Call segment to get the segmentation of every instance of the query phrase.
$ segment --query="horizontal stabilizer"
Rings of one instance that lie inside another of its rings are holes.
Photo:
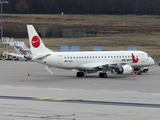
[[[8,54],[9,55],[18,57],[23,58],[24,58],[24,55],[17,54],[13,53],[5,53],[3,54]]]
[[[52,54],[46,54],[44,55],[40,55],[36,57],[33,58],[33,60],[38,59],[42,59],[51,55]]]

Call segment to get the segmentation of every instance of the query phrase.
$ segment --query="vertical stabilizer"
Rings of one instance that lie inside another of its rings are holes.
[[[40,54],[49,53],[54,52],[52,51],[47,48],[46,48],[38,34],[32,25],[27,25],[28,36],[29,36],[30,49],[33,55]]]

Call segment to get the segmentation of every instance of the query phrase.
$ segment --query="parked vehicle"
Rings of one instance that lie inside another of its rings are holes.
[[[147,73],[146,72],[150,69],[148,67],[143,67],[141,68],[141,72]]]

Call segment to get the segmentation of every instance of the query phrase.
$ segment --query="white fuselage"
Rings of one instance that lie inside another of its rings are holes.
[[[133,67],[140,67],[149,66],[154,64],[154,60],[146,53],[141,51],[104,51],[98,52],[92,51],[94,52],[54,52],[49,56],[39,61],[40,60],[36,61],[46,65],[58,68],[71,69],[84,69],[89,70],[97,65],[99,66],[102,65],[113,65],[109,67],[111,67],[116,68],[119,63],[123,64],[127,64],[132,66]],[[136,56],[134,57],[139,59],[140,60],[136,63],[133,63],[132,60],[132,53]]]
[[[107,76],[107,71],[110,70],[119,74],[130,74],[134,72],[136,70],[140,70],[140,67],[144,67],[149,66],[154,64],[154,60],[146,53],[141,51],[108,51],[94,52],[96,51],[90,52],[54,52],[45,47],[45,45],[32,25],[27,25],[30,47],[32,54],[32,55],[27,57],[30,58],[35,61],[52,67],[66,69],[77,69],[78,71],[76,75],[78,76],[76,77],[81,77],[85,76],[85,74],[89,73],[93,73],[99,71],[103,71],[99,73],[99,77],[102,78],[106,78]],[[135,68],[137,68],[136,69],[132,69]]]

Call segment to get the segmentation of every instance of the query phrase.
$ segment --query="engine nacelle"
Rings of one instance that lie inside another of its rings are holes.
[[[114,71],[118,73],[119,74],[130,74],[134,72],[134,69],[129,65],[125,65],[119,68],[114,69]]]
[[[26,58],[30,60],[34,57],[31,55],[24,55],[24,58]]]

